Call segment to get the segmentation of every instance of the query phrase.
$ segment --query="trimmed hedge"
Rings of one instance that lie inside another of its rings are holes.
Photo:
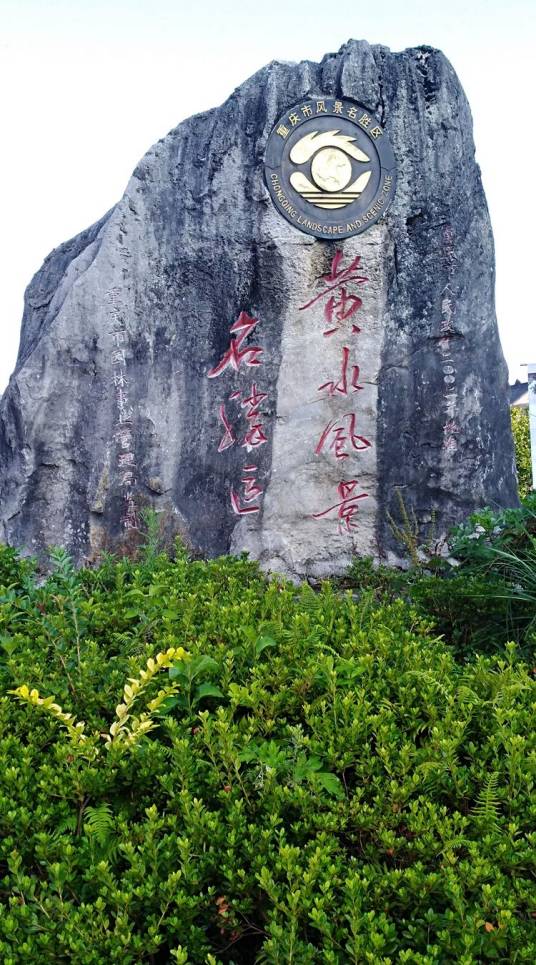
[[[460,664],[424,618],[404,601],[378,602],[366,592],[359,601],[326,583],[318,593],[275,580],[267,583],[246,559],[222,559],[207,563],[153,556],[147,563],[107,560],[98,570],[76,573],[63,553],[55,554],[56,571],[42,587],[34,585],[27,567],[0,550],[2,661],[0,667],[0,951],[3,962],[153,963],[421,963],[532,962],[536,961],[535,825],[535,685],[532,672],[509,646],[502,655]],[[28,683],[85,724],[86,741],[78,740],[51,707],[30,707],[10,693]],[[130,741],[101,739],[128,703],[131,724],[147,707],[153,730]],[[138,698],[133,683],[116,711],[125,683],[149,666],[146,689]],[[181,645],[189,656],[153,663],[150,658]]]

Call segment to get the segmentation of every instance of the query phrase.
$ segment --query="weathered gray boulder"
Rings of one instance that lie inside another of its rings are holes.
[[[517,496],[506,390],[507,376],[495,319],[493,239],[473,143],[470,109],[454,71],[442,53],[425,47],[397,53],[353,40],[320,63],[271,63],[239,87],[221,107],[188,119],[150,149],[134,171],[121,201],[92,227],[52,252],[27,289],[18,362],[0,407],[0,538],[31,554],[42,554],[48,545],[63,545],[80,561],[126,545],[135,537],[140,511],[149,504],[164,513],[168,531],[180,533],[194,550],[210,555],[248,550],[267,568],[300,576],[342,572],[354,553],[393,558],[404,554],[388,520],[401,517],[397,492],[422,525],[424,539],[433,516],[438,534],[482,504],[515,505]],[[270,199],[262,173],[266,141],[282,112],[308,97],[351,98],[375,115],[389,137],[397,163],[397,195],[384,217],[359,236],[328,242],[303,233],[281,216]],[[354,264],[354,287],[363,303],[339,338],[326,338],[326,280],[333,272],[334,258],[342,271]]]

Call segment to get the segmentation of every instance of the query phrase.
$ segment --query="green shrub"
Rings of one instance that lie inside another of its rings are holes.
[[[477,633],[475,619],[480,620],[480,633],[487,632],[492,640],[503,642],[507,639],[516,639],[528,654],[533,651],[536,631],[536,493],[530,493],[519,508],[494,511],[488,508],[472,516],[466,524],[457,528],[451,539],[451,550],[461,563],[458,573],[461,584],[466,580],[465,600],[469,603],[472,598],[475,605],[475,616],[468,620]]]
[[[536,640],[536,493],[531,493],[518,508],[494,510],[488,507],[476,512],[464,523],[453,530],[448,541],[448,558],[422,553],[422,559],[405,571],[374,565],[371,559],[355,559],[344,584],[354,589],[361,600],[368,593],[376,603],[402,598],[415,607],[422,616],[431,620],[436,630],[460,657],[471,659],[475,652],[490,653],[501,652],[508,641],[516,641],[523,656],[531,660]]]
[[[495,510],[487,507],[471,515],[466,522],[455,528],[450,538],[450,550],[465,567],[470,567],[482,574],[501,570],[501,562],[496,550],[511,553],[521,558],[532,555],[536,533],[536,492],[531,492],[522,502],[520,507]]]
[[[469,567],[454,568],[444,561],[434,561],[437,565],[433,568],[424,565],[404,571],[374,565],[370,559],[360,559],[353,562],[349,570],[346,583],[354,589],[363,607],[370,598],[376,604],[391,602],[400,597],[416,609],[420,616],[431,621],[437,634],[452,648],[459,658],[473,659],[475,652],[488,653],[502,652],[507,641],[517,641],[523,654],[532,649],[527,639],[527,626],[535,612],[526,602],[513,607],[504,592],[504,582],[495,576],[468,572]]]
[[[534,848],[535,682],[511,646],[502,656],[460,664],[408,602],[375,600],[370,588],[359,601],[326,583],[318,593],[279,581],[266,582],[246,559],[189,562],[181,553],[174,562],[153,553],[143,563],[105,561],[98,570],[76,573],[61,553],[48,583],[2,599],[3,638],[9,645],[0,668],[0,954],[3,962],[158,963],[423,963],[509,961],[532,963],[536,958],[536,897],[533,886]],[[154,729],[132,741],[103,741],[121,708],[121,693],[133,714],[125,682],[138,678],[148,659],[179,645],[189,653],[146,683],[143,701],[154,701],[164,674],[169,675],[160,704],[152,703]],[[86,742],[70,735],[58,712],[42,704],[30,708],[7,692],[27,684],[85,724]]]
[[[516,407],[511,408],[511,416],[512,430],[514,439],[516,463],[518,476],[518,483],[519,493],[521,497],[526,497],[532,491],[532,469],[530,443],[529,414],[527,409]]]
[[[25,587],[27,582],[34,574],[36,567],[35,561],[28,559],[21,559],[18,555],[16,550],[11,547],[0,544],[0,587],[7,588],[19,591]]]
[[[362,557],[355,557],[349,569],[346,577],[341,584],[357,591],[358,599],[364,600],[367,594],[376,602],[392,602],[408,593],[408,589],[414,580],[420,576],[420,570],[409,570],[405,571],[383,565],[376,565],[372,558]]]

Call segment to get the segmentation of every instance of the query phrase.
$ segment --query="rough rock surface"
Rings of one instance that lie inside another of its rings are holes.
[[[342,572],[354,553],[393,558],[403,554],[388,520],[401,517],[397,492],[417,517],[425,539],[433,516],[438,533],[482,504],[516,505],[517,497],[506,391],[507,377],[495,319],[493,239],[473,143],[471,113],[456,75],[441,51],[423,47],[398,53],[353,40],[320,63],[271,63],[239,87],[221,107],[184,121],[148,152],[134,171],[122,200],[92,227],[52,252],[27,289],[18,362],[0,406],[0,537],[28,553],[43,554],[47,545],[65,545],[79,562],[129,543],[144,505],[163,511],[168,531],[180,533],[195,551],[212,555],[248,549],[267,568],[300,576]],[[281,113],[306,97],[351,97],[376,115],[389,136],[397,161],[398,180],[394,202],[384,218],[362,235],[337,242],[318,240],[300,232],[277,213],[262,178],[266,140]],[[302,308],[320,288],[338,249],[346,265],[359,254],[364,277],[358,353],[360,388],[349,398],[318,394],[318,387],[341,375],[341,341],[323,339],[320,302],[305,313]],[[243,311],[259,322],[241,345],[263,349],[257,367],[226,368],[219,377],[207,378],[229,347],[231,326]],[[353,431],[371,444],[358,452],[346,435],[338,459],[331,443],[315,454],[323,430],[332,423],[332,434],[353,411],[358,415]],[[255,423],[254,403],[244,404],[254,382],[265,395],[260,421],[266,441],[248,450],[240,443]],[[235,509],[257,507],[259,511],[237,515]],[[364,499],[337,505],[366,491]]]

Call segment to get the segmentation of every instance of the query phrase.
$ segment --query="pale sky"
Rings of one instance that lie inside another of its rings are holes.
[[[513,378],[525,376],[519,364],[536,361],[536,338],[532,285],[536,271],[533,260],[536,217],[533,164],[536,145],[534,118],[536,25],[536,0],[364,0],[233,2],[166,0],[0,0],[0,88],[3,141],[0,153],[0,263],[2,267],[0,347],[0,392],[13,369],[18,345],[24,289],[51,249],[93,223],[121,197],[134,166],[151,145],[186,117],[221,103],[240,83],[270,60],[319,60],[324,53],[337,50],[350,37],[389,46],[393,51],[424,44],[441,48],[455,68],[470,101],[474,119],[476,148],[493,223],[497,262],[497,310],[503,347]]]

